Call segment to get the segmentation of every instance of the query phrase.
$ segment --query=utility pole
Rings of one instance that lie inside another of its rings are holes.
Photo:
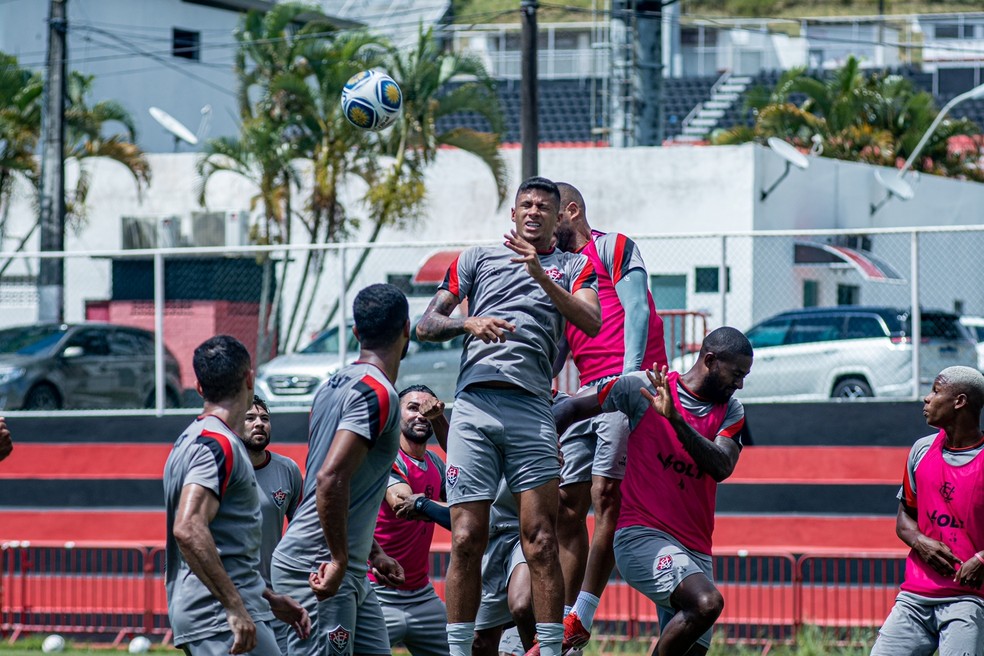
[[[44,136],[41,167],[40,251],[64,251],[65,213],[64,162],[66,79],[67,0],[49,0],[49,34],[43,132]],[[38,283],[39,304],[38,321],[60,323],[64,318],[64,260],[56,258],[41,258]]]
[[[664,137],[663,102],[662,21],[663,0],[635,0],[633,8],[636,14],[636,54],[638,103],[639,109],[635,144],[643,146],[661,146]]]
[[[537,0],[520,0],[522,25],[521,38],[521,157],[522,180],[538,175],[538,90],[537,67]]]

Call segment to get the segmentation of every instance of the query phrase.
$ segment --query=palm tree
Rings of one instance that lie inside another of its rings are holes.
[[[714,138],[714,144],[730,144],[754,141],[764,142],[768,137],[777,136],[802,148],[810,148],[813,135],[820,135],[824,156],[885,166],[895,166],[903,163],[939,112],[931,94],[917,91],[909,81],[897,75],[866,75],[852,56],[839,71],[823,79],[808,75],[803,68],[786,71],[772,90],[756,89],[749,93],[746,104],[756,118],[753,126],[738,126]],[[965,119],[947,119],[940,124],[927,146],[924,159],[912,168],[942,175],[957,175],[983,179],[981,170],[966,165],[965,158],[949,155],[947,145],[949,138],[956,135],[980,133],[976,125]],[[803,98],[798,104],[792,100],[797,95]]]
[[[86,164],[87,158],[106,157],[122,163],[134,177],[139,192],[150,180],[150,167],[143,152],[134,144],[135,132],[132,118],[120,104],[113,101],[100,101],[90,106],[87,102],[94,78],[72,70],[67,78],[65,160],[76,159],[80,167],[78,179],[67,205],[67,218],[77,231],[83,227],[87,192],[91,185],[91,175]],[[26,178],[34,190],[36,197],[40,195],[40,179],[37,155],[41,126],[42,102],[44,81],[40,73],[33,73],[19,66],[15,57],[0,53],[0,223],[4,223],[15,178],[20,174]],[[125,131],[107,137],[103,134],[110,123],[120,123]],[[37,221],[21,239],[17,250],[21,250],[38,228]],[[0,271],[6,270],[9,260]]]
[[[421,27],[415,48],[389,51],[386,67],[403,91],[403,112],[393,129],[382,135],[385,153],[393,157],[393,163],[370,187],[367,199],[370,207],[372,226],[369,242],[374,243],[386,226],[407,225],[419,219],[423,207],[425,170],[436,158],[439,149],[444,146],[459,148],[480,158],[492,174],[500,204],[506,199],[506,165],[499,151],[504,120],[493,80],[479,59],[446,51],[432,29]],[[490,126],[489,132],[465,127],[438,128],[438,120],[462,112],[473,112],[484,118]],[[371,253],[367,247],[361,254],[345,283],[350,288]],[[323,323],[323,328],[329,326],[338,308],[337,300]]]

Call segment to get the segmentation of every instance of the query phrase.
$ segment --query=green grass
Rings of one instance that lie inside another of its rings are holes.
[[[768,650],[769,656],[867,656],[870,650],[870,645],[860,648],[844,648],[831,646],[821,633],[809,629],[802,632],[799,642],[796,646],[773,645]],[[592,641],[584,652],[584,656],[647,656],[652,642],[647,638],[630,642],[616,641]],[[0,656],[36,656],[41,653],[40,648],[44,635],[38,635],[19,640],[14,646],[0,641]],[[63,656],[76,656],[96,654],[126,653],[125,646],[115,649],[103,646],[99,648],[89,647],[82,643],[73,641],[68,637],[68,648],[62,652]],[[714,642],[710,653],[714,656],[761,656],[765,647],[750,647],[723,645]],[[157,645],[151,649],[151,653],[176,655],[181,653],[174,649]],[[400,656],[406,656],[406,652],[398,649],[393,652]]]

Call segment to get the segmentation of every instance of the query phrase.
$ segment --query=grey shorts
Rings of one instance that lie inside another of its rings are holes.
[[[362,654],[387,655],[391,654],[385,622],[378,600],[365,574],[346,573],[337,595],[323,601],[318,601],[308,583],[309,573],[287,568],[274,561],[271,568],[271,576],[275,593],[289,595],[308,610],[312,625],[311,637],[303,641],[292,631],[288,637],[288,655],[293,656],[307,656],[314,654],[333,656],[350,656],[355,653]]]
[[[939,656],[977,656],[984,653],[984,599],[968,597],[953,597],[945,600],[929,599],[902,591],[896,599],[896,603],[881,629],[870,656],[930,656],[939,648]]]
[[[592,476],[600,476],[621,481],[625,475],[629,428],[629,422],[627,416],[619,412],[610,412],[575,423],[560,437],[560,447],[563,458],[561,473],[561,486],[592,481]],[[579,392],[596,386],[607,378],[588,385],[582,386]]]
[[[227,631],[197,640],[185,643],[180,647],[189,656],[228,656],[234,641],[232,631]],[[261,621],[256,623],[256,630],[257,646],[251,651],[246,656],[266,656],[279,653],[273,630],[270,622]]]
[[[629,585],[650,599],[656,605],[661,627],[665,625],[677,612],[670,603],[670,597],[680,583],[689,576],[700,573],[713,583],[713,564],[711,556],[691,551],[665,532],[642,526],[629,526],[616,531],[614,542],[616,563],[620,573]],[[696,643],[709,648],[711,642],[712,630],[708,630]]]
[[[475,622],[475,630],[482,630],[512,623],[512,617],[508,605],[508,585],[515,568],[526,563],[518,531],[506,531],[491,534],[482,562],[482,592],[480,605]]]
[[[499,654],[509,654],[512,656],[524,656],[526,651],[523,645],[517,627],[511,627],[503,631],[498,649]]]
[[[511,492],[518,493],[539,487],[559,477],[559,453],[556,429],[549,401],[524,391],[508,389],[490,389],[469,387],[456,397],[449,430],[446,476],[448,502],[452,505],[474,501],[492,501],[495,497],[503,475]]]
[[[390,646],[395,647],[401,644],[414,656],[447,656],[449,649],[446,632],[447,618],[445,606],[430,583],[422,589],[412,591],[396,590],[375,584],[371,584],[381,605],[388,633]]]
[[[296,632],[291,626],[279,620],[274,620],[271,624],[273,629],[279,650],[280,656],[287,656],[288,652],[289,635]]]

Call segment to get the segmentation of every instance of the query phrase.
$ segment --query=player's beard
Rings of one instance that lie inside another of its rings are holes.
[[[426,444],[433,434],[433,428],[428,422],[426,430],[419,432],[414,430],[416,422],[408,424],[404,424],[401,428],[401,433],[411,442],[417,444]]]
[[[572,252],[574,249],[574,233],[570,226],[558,223],[553,234],[556,240],[556,247],[565,252]]]
[[[405,358],[408,353],[410,342],[408,339],[404,346],[401,355],[401,361]]]
[[[243,441],[248,451],[256,453],[264,451],[270,443],[270,433],[258,433],[250,432]]]

